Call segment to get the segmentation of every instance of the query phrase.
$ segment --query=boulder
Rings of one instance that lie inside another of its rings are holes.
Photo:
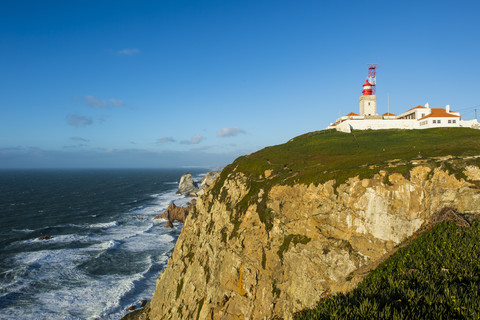
[[[41,237],[36,238],[36,240],[49,240],[53,238],[52,236],[47,234],[48,235],[39,236]]]
[[[140,308],[146,307],[144,306],[147,304],[148,300],[144,299],[142,300],[141,300],[140,304]]]
[[[192,176],[190,173],[186,173],[181,177],[177,192],[179,194],[186,195],[193,194],[191,193],[196,194],[199,190],[197,183],[194,181]]]
[[[136,309],[136,306],[134,305],[129,306],[126,310],[127,311],[132,311]]]
[[[215,179],[219,176],[219,172],[209,172],[201,179],[200,184],[202,189],[206,188],[210,186],[211,186]]]

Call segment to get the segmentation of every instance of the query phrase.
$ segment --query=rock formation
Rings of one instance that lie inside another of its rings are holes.
[[[161,214],[156,216],[154,219],[165,219],[167,220],[166,227],[170,227],[169,228],[173,227],[173,223],[174,221],[178,221],[184,223],[188,215],[193,209],[195,207],[196,201],[194,198],[193,200],[186,204],[185,207],[179,207],[177,206],[172,202],[166,210]]]
[[[35,239],[38,240],[49,240],[54,238],[50,235],[46,234],[46,235],[41,236]]]
[[[376,262],[428,222],[434,213],[448,214],[443,208],[451,208],[464,216],[480,214],[480,148],[471,143],[465,155],[434,157],[427,158],[408,144],[393,150],[404,157],[400,160],[376,153],[370,154],[359,149],[362,144],[381,153],[383,140],[378,143],[361,140],[365,137],[372,138],[374,134],[364,132],[346,140],[336,133],[331,140],[341,146],[336,149],[329,144],[328,154],[313,154],[313,163],[303,155],[311,152],[313,142],[319,144],[323,133],[312,133],[286,144],[296,162],[287,162],[285,155],[272,148],[259,155],[248,155],[236,161],[223,170],[212,186],[199,196],[194,208],[188,216],[167,266],[158,280],[152,300],[139,313],[128,315],[129,319],[292,319],[293,313],[307,307],[313,307],[322,295],[332,292],[349,290],[356,284],[349,275]],[[319,168],[323,163],[340,159],[341,168],[334,172]],[[386,159],[381,168],[370,164],[381,156]],[[394,139],[405,139],[414,133],[400,132]],[[348,148],[359,148],[358,157],[352,157]],[[478,141],[477,132],[470,132],[473,141]],[[348,160],[357,165],[344,168]],[[407,152],[412,152],[417,158],[407,158]],[[423,149],[431,153],[438,152],[433,149]],[[457,151],[459,146],[452,142]],[[461,131],[447,131],[454,134]]]
[[[193,179],[192,175],[189,173],[183,174],[180,180],[177,192],[178,194],[195,196],[195,194],[201,189],[199,189],[197,184]]]
[[[212,184],[219,175],[219,172],[209,172],[201,179],[200,184],[201,188],[203,189],[208,187],[212,185]]]
[[[290,320],[294,311],[313,306],[322,294],[349,281],[345,279],[349,273],[379,258],[417,230],[431,214],[445,207],[453,207],[464,213],[480,213],[480,194],[473,184],[437,168],[419,166],[411,169],[409,180],[400,174],[392,174],[386,178],[384,172],[380,172],[370,179],[351,178],[334,189],[334,181],[316,185],[274,186],[267,195],[259,190],[260,198],[267,198],[265,213],[259,212],[260,202],[249,205],[242,219],[235,220],[240,202],[249,191],[245,176],[240,172],[233,172],[224,181],[219,181],[222,198],[214,197],[209,192],[197,200],[195,213],[186,222],[167,267],[158,281],[154,296],[145,313],[152,319],[172,319],[195,318],[198,314],[200,319],[271,319],[274,315]]]

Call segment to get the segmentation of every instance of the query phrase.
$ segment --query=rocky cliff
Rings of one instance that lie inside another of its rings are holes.
[[[239,159],[223,170],[213,186],[198,198],[195,209],[188,217],[166,269],[158,280],[153,298],[144,310],[136,314],[137,319],[269,319],[276,317],[291,319],[294,312],[314,305],[325,292],[350,289],[354,285],[349,274],[361,267],[374,262],[418,230],[433,213],[445,207],[451,207],[464,214],[480,214],[480,160],[479,132],[453,131],[430,131],[435,138],[455,137],[455,142],[426,145],[433,137],[415,133],[401,133],[403,141],[385,140],[388,135],[398,138],[395,134],[362,133],[355,136],[337,133],[324,137],[319,133],[303,136],[284,145],[273,147]],[[388,155],[385,151],[386,146],[391,149]]]

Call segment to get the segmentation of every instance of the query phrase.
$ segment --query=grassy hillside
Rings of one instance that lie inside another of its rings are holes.
[[[252,154],[238,158],[224,170],[224,176],[236,168],[254,181],[262,180],[265,170],[272,170],[272,178],[265,182],[269,185],[277,184],[314,183],[324,182],[335,178],[340,184],[348,177],[357,175],[368,176],[382,168],[387,169],[389,162],[396,160],[397,167],[401,167],[402,163],[451,155],[458,156],[480,155],[480,130],[465,128],[439,128],[423,130],[376,130],[356,131],[351,134],[328,130],[309,133],[297,137],[283,144],[265,148]]]
[[[390,258],[373,271],[352,291],[347,294],[340,294],[326,298],[319,302],[316,308],[297,313],[294,319],[480,319],[480,224],[475,220],[471,227],[458,227],[453,222],[439,224],[430,231],[420,236],[409,245],[400,249]]]
[[[241,172],[248,177],[249,193],[234,209],[235,213],[230,217],[233,224],[238,226],[240,219],[249,204],[256,203],[260,218],[268,232],[272,225],[272,213],[267,209],[265,197],[258,203],[259,190],[262,189],[267,192],[275,185],[284,185],[320,183],[335,179],[337,186],[351,177],[369,178],[381,170],[387,171],[386,180],[388,183],[388,174],[399,173],[407,176],[410,169],[415,165],[422,164],[432,167],[441,167],[457,175],[458,178],[464,178],[463,169],[468,164],[480,165],[480,158],[471,158],[480,154],[480,130],[465,128],[439,128],[423,130],[376,130],[356,131],[352,133],[344,133],[333,130],[326,130],[304,134],[280,145],[265,148],[257,152],[238,158],[223,170],[212,191],[214,196],[223,201],[227,194],[220,193],[224,181],[232,172]],[[236,227],[230,237],[236,237]],[[446,156],[451,157],[449,161],[444,161]]]

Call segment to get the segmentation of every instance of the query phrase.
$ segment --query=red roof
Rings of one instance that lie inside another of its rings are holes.
[[[350,113],[345,116],[359,116],[359,115],[353,112]]]
[[[406,111],[406,112],[419,108],[427,108],[423,106],[421,106],[419,104],[419,106],[412,108]]]
[[[431,113],[417,120],[420,120],[431,117],[460,117],[459,115],[455,115],[450,113],[447,113],[445,109],[439,108],[431,108]]]
[[[386,113],[385,113],[381,116],[395,116],[397,115],[388,112]]]

